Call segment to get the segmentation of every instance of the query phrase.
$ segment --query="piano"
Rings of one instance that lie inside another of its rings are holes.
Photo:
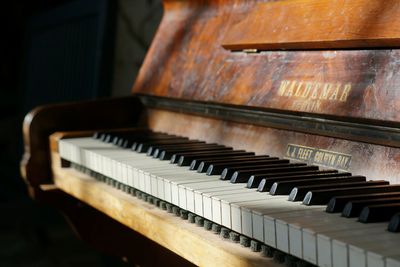
[[[334,267],[373,266],[391,267],[400,266],[400,207],[400,50],[400,2],[393,0],[326,0],[261,1],[249,0],[220,1],[216,0],[188,1],[164,0],[164,16],[129,97],[41,106],[27,114],[23,126],[25,151],[20,167],[31,196],[41,202],[53,205],[64,212],[77,232],[83,239],[99,249],[128,259],[141,260],[154,265],[157,258],[166,265],[243,266],[314,266]]]

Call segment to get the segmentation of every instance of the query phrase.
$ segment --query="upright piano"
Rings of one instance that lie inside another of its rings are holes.
[[[198,0],[192,1],[164,0],[164,16],[129,97],[42,106],[27,114],[23,126],[25,149],[21,170],[32,198],[61,208],[82,238],[101,250],[133,260],[141,260],[148,265],[273,266],[284,262],[289,266],[317,265],[327,267],[377,266],[388,267],[400,266],[400,128],[400,0],[295,0],[279,1],[231,0]]]

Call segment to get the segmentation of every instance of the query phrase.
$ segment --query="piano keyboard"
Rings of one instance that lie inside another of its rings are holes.
[[[366,181],[365,177],[334,170],[321,170],[316,166],[309,166],[303,163],[292,163],[287,160],[265,155],[255,155],[250,152],[233,150],[232,148],[141,129],[120,132],[96,133],[93,138],[76,138],[59,140],[59,155],[64,159],[102,175],[115,185],[124,187],[129,192],[136,190],[146,193],[156,199],[180,208],[182,214],[186,216],[188,211],[191,220],[201,222],[205,221],[209,230],[212,221],[214,228],[226,233],[227,229],[242,236],[243,245],[250,246],[246,237],[252,240],[254,246],[261,243],[317,265],[341,267],[350,266],[400,266],[399,235],[400,187],[384,181]]]

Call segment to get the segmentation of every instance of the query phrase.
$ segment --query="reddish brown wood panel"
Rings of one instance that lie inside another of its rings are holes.
[[[142,106],[136,97],[126,97],[124,98],[108,99],[71,103],[59,104],[37,107],[25,116],[23,127],[24,149],[24,154],[20,165],[21,169],[21,173],[26,183],[30,186],[36,186],[47,183],[51,183],[50,154],[49,135],[57,131],[70,131],[77,130],[82,131],[89,130],[119,128],[134,126],[138,119]]]
[[[385,1],[377,0],[293,0],[291,1],[281,1],[274,3],[260,3],[249,13],[243,21],[231,27],[223,41],[223,46],[227,49],[233,50],[250,49],[275,50],[280,49],[315,49],[381,47],[399,47],[400,43],[400,2],[396,0],[389,0]]]
[[[165,5],[165,15],[133,89],[133,93],[138,93],[192,100],[199,100],[273,109],[331,115],[353,119],[365,118],[382,121],[391,121],[396,123],[400,121],[400,75],[400,49],[303,51],[272,51],[255,54],[235,53],[225,50],[222,46],[230,31],[247,19],[261,6],[275,4],[267,1],[180,1],[168,0]],[[383,15],[391,9],[390,1],[381,1],[382,13],[376,14],[377,21],[373,24],[378,26]],[[262,25],[255,25],[244,35],[250,35]],[[376,5],[376,1],[363,1],[367,5]],[[350,26],[354,18],[346,17]],[[371,27],[372,21],[368,20],[365,25]]]
[[[348,170],[354,174],[364,175],[369,179],[379,180],[382,179],[387,179],[392,183],[400,183],[400,149],[396,148],[351,141],[334,138],[296,132],[263,127],[252,125],[230,122],[190,115],[158,110],[149,110],[148,115],[150,128],[159,131],[186,136],[193,138],[226,145],[231,146],[237,149],[243,149],[256,152],[258,154],[268,154],[272,156],[286,157],[287,145],[291,144],[322,149],[333,152],[350,155],[351,159]]]

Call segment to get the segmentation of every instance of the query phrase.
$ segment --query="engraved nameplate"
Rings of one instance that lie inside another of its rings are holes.
[[[305,81],[297,80],[282,80],[277,90],[277,96],[286,99],[285,102],[290,103],[291,109],[312,112],[320,112],[324,110],[325,104],[342,104],[347,102],[352,91],[352,83],[330,82]]]
[[[297,160],[305,162],[309,164],[314,164],[332,168],[344,170],[348,170],[350,166],[351,160],[351,155],[341,153],[327,150],[304,146],[293,144],[288,144],[285,156],[285,158]]]

